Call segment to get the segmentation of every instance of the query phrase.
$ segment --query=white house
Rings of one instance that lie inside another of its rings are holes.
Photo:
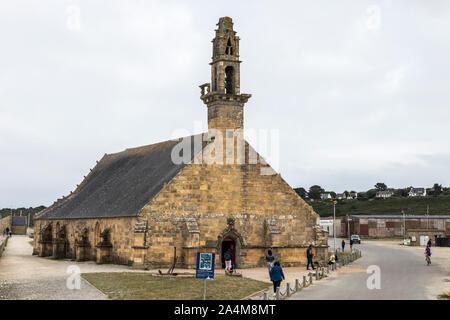
[[[352,192],[348,194],[347,199],[357,199],[358,195],[358,193],[356,192]]]
[[[426,194],[426,189],[424,188],[411,188],[411,190],[410,190],[408,195],[411,197],[420,196],[426,196],[427,192]]]
[[[322,193],[321,195],[321,199],[323,200],[332,199],[332,197],[330,193]]]
[[[378,191],[376,194],[376,198],[389,198],[393,196],[394,194],[394,192],[392,191]]]

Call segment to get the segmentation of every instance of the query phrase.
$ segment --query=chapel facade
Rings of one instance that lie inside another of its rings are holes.
[[[232,18],[224,17],[219,20],[213,41],[213,53],[211,65],[211,82],[201,85],[201,98],[207,109],[208,129],[206,133],[131,149],[113,154],[105,154],[75,190],[35,216],[34,254],[41,256],[126,264],[138,268],[158,268],[171,265],[176,254],[176,267],[195,268],[197,252],[216,252],[216,266],[224,265],[223,253],[230,248],[236,268],[264,266],[267,250],[271,249],[284,266],[306,265],[306,249],[312,243],[318,261],[325,261],[328,249],[327,234],[319,227],[319,216],[243,138],[244,120],[244,106],[252,95],[240,93],[239,37],[234,32]]]

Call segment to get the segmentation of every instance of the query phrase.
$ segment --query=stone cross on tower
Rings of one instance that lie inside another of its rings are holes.
[[[207,83],[200,86],[201,90],[201,99],[207,105],[208,111],[208,129],[217,129],[223,131],[229,129],[234,130],[239,129],[243,129],[243,108],[245,104],[251,96],[250,94],[240,94],[240,73],[239,48],[239,38],[233,28],[232,18],[226,17],[219,18],[218,29],[215,30],[216,34],[213,40],[213,55],[211,64],[211,83]]]

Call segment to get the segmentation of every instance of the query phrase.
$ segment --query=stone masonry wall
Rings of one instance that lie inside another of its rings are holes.
[[[52,227],[53,238],[56,239],[57,226],[65,226],[66,228],[68,246],[66,258],[76,259],[75,246],[75,241],[81,239],[82,232],[86,229],[88,232],[88,239],[90,246],[87,250],[87,259],[96,261],[97,245],[100,241],[100,233],[109,227],[110,231],[110,238],[112,246],[111,251],[112,262],[120,264],[130,264],[132,260],[132,249],[133,241],[134,217],[122,217],[120,218],[86,219],[47,220],[35,220],[34,254],[39,254],[39,242],[41,239],[41,231],[50,223]]]
[[[177,247],[178,263],[193,268],[195,261],[195,253],[199,250],[216,251],[220,263],[221,237],[229,236],[239,242],[240,250],[237,264],[241,267],[261,266],[267,249],[272,248],[286,265],[297,265],[306,263],[306,248],[311,243],[317,245],[317,254],[321,260],[325,260],[327,249],[326,242],[323,238],[319,239],[315,227],[318,223],[319,217],[278,174],[264,176],[261,169],[267,166],[261,164],[221,165],[189,164],[138,214],[148,220],[147,248],[146,259],[149,264],[156,266],[170,264],[173,258],[172,247]],[[229,219],[233,220],[233,225],[229,226]]]
[[[7,216],[1,219],[0,220],[0,234],[2,234],[4,230],[8,227],[11,231],[11,216]]]

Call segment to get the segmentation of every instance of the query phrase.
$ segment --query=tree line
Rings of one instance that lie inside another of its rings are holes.
[[[393,191],[393,196],[400,197],[407,197],[410,191],[413,187],[412,186],[404,188],[389,188],[385,183],[379,182],[374,185],[374,188],[368,190],[363,192],[358,192],[358,199],[362,200],[375,198],[378,191]],[[320,200],[322,194],[329,193],[333,199],[336,199],[337,193],[333,191],[327,191],[319,185],[313,185],[307,190],[302,187],[296,188],[294,189],[300,197],[306,200]],[[450,187],[443,187],[442,184],[435,183],[432,188],[426,188],[427,192],[427,195],[431,196],[450,195]],[[353,190],[349,191],[342,192],[347,196],[351,193],[357,193]]]

